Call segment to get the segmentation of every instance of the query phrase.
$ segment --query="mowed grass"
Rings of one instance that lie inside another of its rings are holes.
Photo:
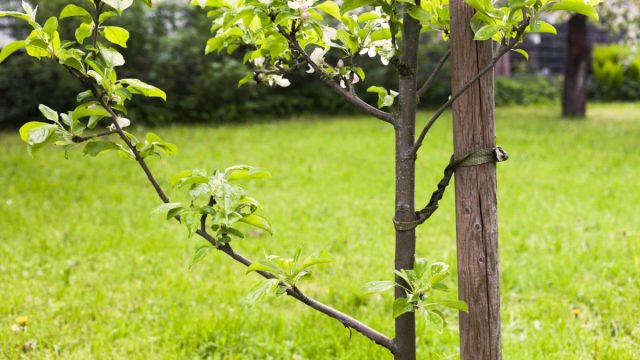
[[[30,158],[15,132],[0,136],[0,358],[121,359],[391,359],[390,354],[338,323],[284,296],[248,309],[242,299],[260,279],[222,254],[214,253],[195,268],[187,270],[195,248],[205,243],[198,238],[187,239],[184,228],[151,211],[159,202],[135,162],[110,154],[90,159],[74,151],[66,161],[62,152],[50,148]],[[498,142],[511,154],[511,160],[498,166],[503,350],[504,359],[637,359],[640,353],[640,180],[640,105],[592,105],[587,121],[561,121],[556,106],[498,109]],[[264,205],[264,212],[274,225],[275,235],[250,238],[233,244],[237,250],[256,260],[266,252],[291,256],[297,247],[307,254],[327,250],[336,262],[316,269],[314,280],[300,285],[304,291],[392,336],[391,295],[366,296],[361,290],[366,281],[391,279],[393,263],[393,130],[385,124],[368,118],[302,118],[270,123],[223,127],[179,126],[152,130],[181,146],[178,156],[150,162],[164,186],[172,173],[191,168],[222,168],[239,162],[265,167],[273,173],[273,179],[248,184],[251,191]],[[418,256],[452,264],[452,286],[455,282],[455,235],[453,191],[448,191],[439,211],[418,232]],[[418,159],[418,203],[425,204],[452,152],[449,114],[432,129]],[[457,314],[451,314],[448,327],[441,333],[419,322],[419,359],[456,359],[458,346]],[[18,315],[30,318],[26,333],[14,334],[10,328]],[[23,354],[21,347],[28,340],[37,340],[37,349]]]

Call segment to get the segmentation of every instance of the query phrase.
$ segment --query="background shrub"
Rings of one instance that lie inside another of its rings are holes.
[[[614,44],[612,45],[599,45],[594,48],[593,59],[593,71],[594,85],[591,91],[592,97],[601,100],[640,100],[640,53],[624,46]]]

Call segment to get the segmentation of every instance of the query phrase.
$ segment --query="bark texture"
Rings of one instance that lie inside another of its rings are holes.
[[[469,304],[469,313],[460,313],[461,360],[501,360],[499,280],[496,181],[495,163],[489,163],[476,166],[459,168],[455,171],[456,218],[459,288],[460,298]],[[489,72],[453,103],[454,133],[454,153],[457,160],[478,149],[495,147],[495,135],[493,73]],[[454,94],[493,60],[491,42],[475,42],[469,23],[474,11],[461,0],[451,0],[452,89]]]
[[[571,16],[568,24],[567,53],[565,68],[565,78],[563,92],[563,117],[582,117],[586,116],[587,93],[587,76],[591,51],[591,47],[588,40],[587,16],[577,14]]]
[[[400,117],[395,127],[396,147],[396,182],[395,219],[400,221],[409,222],[416,219],[415,208],[415,156],[412,151],[414,145],[415,133],[417,98],[417,81],[416,74],[420,27],[420,22],[405,14],[403,25],[402,55],[400,65],[399,97],[400,109]],[[399,316],[395,321],[395,360],[416,360],[415,314],[411,312]],[[404,231],[396,231],[395,262],[395,269],[413,269],[416,243],[415,229]],[[396,286],[395,298],[405,297],[404,291]],[[395,281],[403,281],[398,277]]]

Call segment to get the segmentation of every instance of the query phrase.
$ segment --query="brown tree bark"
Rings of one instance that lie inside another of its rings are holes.
[[[456,218],[459,288],[460,298],[469,304],[469,313],[460,313],[461,360],[501,360],[500,317],[496,181],[495,163],[488,163],[476,166],[458,168],[455,173]],[[453,103],[454,133],[454,153],[457,160],[479,149],[495,147],[493,72],[489,72]],[[493,60],[493,54],[491,42],[475,42],[469,24],[473,11],[463,0],[451,0],[452,90],[454,94]]]
[[[402,56],[400,60],[400,80],[399,87],[400,117],[395,125],[396,139],[396,190],[395,213],[394,218],[398,221],[408,222],[416,220],[415,203],[415,185],[416,169],[415,162],[416,158],[412,151],[415,139],[416,123],[417,91],[418,46],[420,45],[420,23],[406,13],[403,20]],[[396,332],[394,341],[396,349],[395,360],[416,360],[416,324],[415,313],[409,311],[395,319],[395,328]],[[413,269],[416,249],[416,232],[414,228],[410,230],[396,230],[395,270]],[[406,297],[404,290],[396,285],[395,298]],[[396,277],[396,282],[403,282],[402,278]]]
[[[499,59],[496,65],[495,70],[495,75],[499,77],[501,76],[506,77],[510,77],[511,75],[511,53],[507,53]]]
[[[582,117],[586,116],[587,95],[587,76],[591,51],[591,47],[588,41],[588,37],[587,16],[576,14],[571,16],[568,25],[567,48],[567,54],[565,68],[565,78],[563,92],[562,113],[564,117]]]

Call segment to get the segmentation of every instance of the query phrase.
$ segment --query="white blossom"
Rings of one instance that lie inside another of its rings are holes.
[[[300,10],[301,12],[305,11],[313,5],[314,1],[312,0],[295,0],[291,1],[288,1],[287,6],[288,4],[288,7],[294,10]]]
[[[129,126],[130,126],[131,123],[129,119],[121,117],[118,117],[116,120],[117,123],[120,128],[125,128]],[[115,130],[116,128],[114,124],[113,124],[109,126],[110,131],[111,130]]]
[[[328,47],[332,46],[333,44],[332,40],[335,40],[337,37],[337,30],[333,28],[329,27],[324,27],[323,31],[322,40],[324,44]]]
[[[311,62],[317,65],[318,66],[322,66],[322,65],[325,61],[324,57],[326,53],[326,51],[321,48],[315,48],[309,56]],[[310,64],[309,63],[309,68],[306,73],[313,73],[314,69],[312,65]]]
[[[351,84],[355,84],[359,82],[360,80],[357,74],[350,72],[348,72],[344,78],[340,80],[340,86],[343,88],[347,88],[345,80],[350,81]]]
[[[290,81],[282,76],[283,75],[270,75],[267,79],[268,85],[272,86],[276,85],[282,87],[286,87],[290,86]]]

